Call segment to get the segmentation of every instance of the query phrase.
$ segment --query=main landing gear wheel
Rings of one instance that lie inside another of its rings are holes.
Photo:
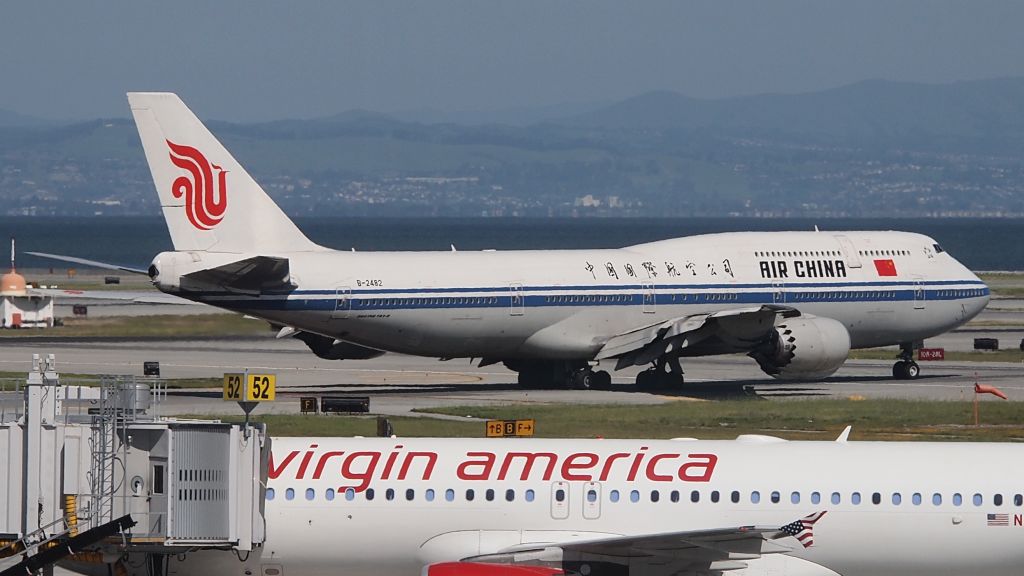
[[[913,361],[902,360],[895,363],[892,370],[893,377],[897,379],[910,380],[916,379],[920,374],[920,368],[918,364]]]
[[[671,372],[664,372],[655,368],[650,368],[637,374],[636,379],[636,384],[639,389],[647,391],[660,390],[668,390],[678,388],[683,384],[683,380],[682,376]]]
[[[593,373],[594,379],[593,388],[600,390],[611,390],[612,379],[610,374],[607,371],[601,370]]]

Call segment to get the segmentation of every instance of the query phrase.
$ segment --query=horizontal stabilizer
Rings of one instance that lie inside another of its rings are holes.
[[[206,289],[217,287],[234,292],[256,293],[263,292],[289,290],[295,287],[291,282],[289,262],[287,258],[263,256],[255,256],[220,266],[187,274],[181,277],[182,288],[187,290]]]
[[[36,252],[24,252],[27,254],[39,257],[55,260],[78,264],[96,268],[120,271],[137,274],[148,275],[148,270],[106,263],[75,257]]]

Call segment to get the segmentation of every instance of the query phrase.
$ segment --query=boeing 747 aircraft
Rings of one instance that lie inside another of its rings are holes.
[[[914,378],[920,373],[912,353],[925,340],[966,323],[987,305],[989,288],[930,237],[904,232],[820,232],[730,233],[679,238],[616,249],[458,252],[343,252],[320,247],[305,236],[175,94],[131,92],[128,96],[175,250],[157,255],[147,273],[162,292],[258,317],[281,327],[281,334],[300,338],[319,356],[332,359],[367,358],[390,352],[442,358],[479,358],[482,365],[500,363],[517,372],[522,386],[607,386],[611,379],[604,367],[650,366],[636,377],[643,387],[676,386],[684,381],[680,358],[735,353],[749,354],[768,375],[790,379],[821,379],[837,371],[853,348],[900,345],[901,353],[892,370],[894,378]]]
[[[274,438],[265,495],[266,543],[245,558],[229,552],[199,552],[171,559],[167,574],[262,576],[695,576],[700,575],[775,576],[1006,576],[1019,574],[1024,563],[1024,494],[1019,479],[1024,472],[1020,445],[1000,444],[847,442],[848,429],[836,442],[791,442],[763,436],[742,436],[735,441],[657,440],[550,440]],[[129,567],[145,563],[128,558]]]

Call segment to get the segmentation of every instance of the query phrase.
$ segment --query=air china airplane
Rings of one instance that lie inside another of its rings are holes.
[[[168,574],[212,575],[479,576],[665,576],[700,575],[761,576],[1018,575],[1024,565],[1024,493],[1018,480],[1024,472],[1020,446],[1007,444],[847,442],[848,428],[836,442],[791,442],[764,436],[742,436],[733,441],[661,440],[555,440],[274,438],[265,499],[267,543],[244,561],[223,552],[197,552],[171,562]]]
[[[821,379],[837,371],[853,348],[899,345],[902,351],[892,370],[896,378],[916,378],[920,372],[912,353],[926,339],[964,324],[984,308],[990,295],[987,286],[929,237],[903,232],[817,232],[730,233],[677,238],[618,249],[466,252],[342,252],[310,242],[175,94],[131,92],[128,97],[175,249],[158,255],[147,270],[155,285],[165,293],[262,318],[281,327],[280,335],[298,337],[323,359],[370,358],[386,351],[440,358],[480,358],[480,365],[500,363],[517,372],[522,386],[608,386],[611,377],[602,367],[651,366],[637,375],[636,383],[647,388],[682,384],[681,358],[732,353],[748,353],[768,375],[789,379]]]

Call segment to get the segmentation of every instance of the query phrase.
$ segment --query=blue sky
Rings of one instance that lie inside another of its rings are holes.
[[[449,111],[490,110],[569,103],[610,102],[653,90],[672,90],[692,96],[712,98],[768,92],[806,92],[872,79],[943,83],[961,80],[1024,75],[1024,3],[981,1],[708,1],[487,1],[435,0],[424,2],[197,1],[158,2],[141,0],[94,2],[5,2],[0,10],[0,108],[40,117],[66,119],[129,115],[123,94],[132,89],[177,91],[203,117],[242,121],[325,116],[356,108],[387,112],[428,108]]]

